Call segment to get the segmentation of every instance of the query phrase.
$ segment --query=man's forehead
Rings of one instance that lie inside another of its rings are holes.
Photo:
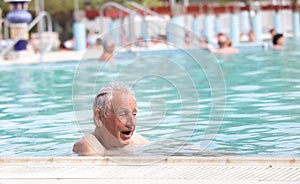
[[[113,93],[113,97],[112,104],[111,104],[114,109],[118,111],[122,109],[137,111],[137,106],[136,101],[133,95],[127,92],[117,91]]]
[[[128,93],[130,92],[122,91],[115,91],[112,93],[114,97],[123,97],[121,98],[126,97],[128,98],[133,96],[131,95],[133,94]]]
[[[113,94],[113,101],[114,103],[123,102],[134,101],[135,103],[135,99],[133,95],[127,92],[119,91],[115,91]]]

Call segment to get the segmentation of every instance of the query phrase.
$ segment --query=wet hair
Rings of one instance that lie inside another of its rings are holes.
[[[273,45],[277,45],[278,44],[278,40],[282,37],[283,37],[283,34],[276,34],[273,38],[272,43],[273,41]]]
[[[113,93],[118,91],[130,94],[134,97],[134,94],[132,88],[125,84],[120,82],[111,82],[111,83],[106,86],[105,86],[99,90],[99,91],[95,98],[93,108],[95,112],[96,109],[100,109],[106,117],[108,111],[110,108],[111,103],[110,103],[113,98]]]

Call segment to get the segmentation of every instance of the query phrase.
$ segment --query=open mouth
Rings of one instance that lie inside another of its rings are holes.
[[[127,136],[131,134],[131,131],[121,131],[121,133],[127,135]]]
[[[121,135],[120,135],[123,140],[127,140],[130,139],[133,133],[133,131],[128,130],[130,131],[127,130],[125,131],[121,131]]]

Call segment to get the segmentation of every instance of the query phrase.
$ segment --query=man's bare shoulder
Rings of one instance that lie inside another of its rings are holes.
[[[135,132],[134,133],[132,137],[133,144],[138,145],[148,144],[149,142],[149,141],[139,134]]]
[[[93,134],[87,134],[76,142],[73,146],[73,152],[79,155],[87,156],[98,155],[104,155],[104,154],[106,150],[105,148],[98,140]]]

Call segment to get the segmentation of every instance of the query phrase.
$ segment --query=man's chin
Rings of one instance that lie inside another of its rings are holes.
[[[126,146],[130,144],[132,142],[131,139],[125,139],[127,140],[122,140],[121,143],[122,146]]]

